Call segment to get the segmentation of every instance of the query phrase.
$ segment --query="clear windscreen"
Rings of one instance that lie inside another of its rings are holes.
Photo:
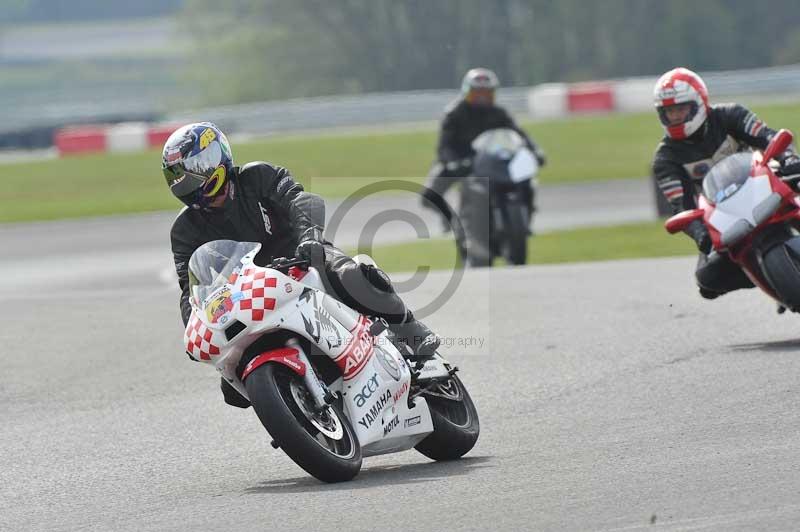
[[[233,272],[241,265],[242,259],[249,255],[251,261],[262,245],[258,243],[248,242],[239,242],[228,240],[216,240],[205,244],[198,248],[192,255],[189,262],[189,276],[191,298],[198,307],[206,298],[220,287],[225,285]]]
[[[703,195],[711,202],[715,204],[724,201],[734,195],[749,178],[752,165],[752,152],[743,152],[731,155],[715,164],[703,180]]]
[[[506,128],[487,130],[477,137],[472,143],[472,147],[475,152],[481,152],[493,155],[499,155],[503,154],[512,155],[521,148],[526,146],[524,139],[516,131]]]

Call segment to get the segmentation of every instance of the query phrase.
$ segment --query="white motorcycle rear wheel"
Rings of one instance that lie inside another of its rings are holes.
[[[455,375],[445,383],[440,384],[429,393],[423,393],[430,410],[434,428],[434,432],[416,445],[415,449],[427,457],[438,461],[458,459],[472,449],[477,441],[480,430],[479,417],[469,394],[460,379]]]

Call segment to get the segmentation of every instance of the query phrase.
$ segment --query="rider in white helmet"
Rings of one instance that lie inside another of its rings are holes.
[[[695,197],[702,191],[702,180],[714,164],[736,152],[753,149],[764,150],[776,132],[745,107],[733,103],[710,105],[707,87],[701,77],[687,68],[676,68],[661,75],[654,88],[654,104],[665,134],[656,151],[653,166],[653,174],[662,192],[675,213],[697,207]],[[701,296],[710,299],[739,288],[751,288],[753,284],[740,268],[723,254],[717,254],[710,260],[711,241],[709,233],[702,221],[696,219],[685,231],[695,241],[700,253],[696,276]],[[784,175],[800,174],[800,160],[791,148],[778,158]]]

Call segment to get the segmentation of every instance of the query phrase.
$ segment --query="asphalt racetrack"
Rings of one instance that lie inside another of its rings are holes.
[[[709,302],[700,299],[692,283],[693,258],[527,267],[467,272],[452,297],[427,320],[445,339],[444,355],[456,362],[481,416],[482,434],[475,449],[457,463],[434,463],[414,451],[366,459],[361,474],[349,484],[323,485],[303,472],[281,452],[274,450],[252,410],[239,410],[223,404],[214,368],[189,361],[183,354],[176,285],[163,269],[169,262],[167,235],[142,232],[150,217],[0,227],[0,298],[0,365],[0,530],[354,530],[796,530],[800,521],[800,355],[800,322],[795,315],[776,316],[773,303],[754,289]],[[450,274],[438,271],[406,297],[416,307],[424,306],[440,292]]]

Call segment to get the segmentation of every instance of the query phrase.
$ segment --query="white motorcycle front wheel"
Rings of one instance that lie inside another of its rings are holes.
[[[323,411],[317,408],[303,381],[298,375],[282,365],[275,363],[268,363],[256,369],[245,379],[245,385],[253,407],[261,422],[277,444],[290,458],[307,472],[321,481],[333,483],[350,480],[356,476],[360,470],[362,461],[361,449],[350,423],[336,404],[328,405]]]

